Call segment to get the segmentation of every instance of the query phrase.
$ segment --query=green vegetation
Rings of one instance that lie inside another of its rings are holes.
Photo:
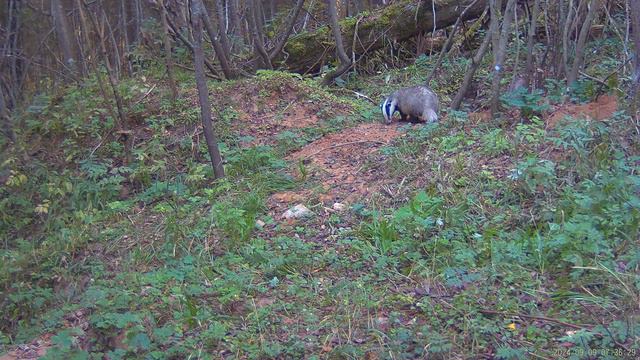
[[[640,141],[622,112],[601,123],[572,117],[548,129],[540,115],[553,100],[539,92],[505,94],[503,103],[527,121],[503,119],[472,125],[466,112],[453,113],[438,125],[403,126],[404,135],[372,154],[364,167],[374,168],[396,196],[377,194],[342,211],[323,212],[323,203],[313,195],[302,200],[317,216],[293,222],[284,221],[268,204],[270,195],[287,190],[310,191],[320,186],[308,164],[287,157],[309,142],[358,124],[378,122],[377,108],[342,91],[330,93],[310,78],[265,70],[252,79],[210,84],[227,177],[212,182],[205,145],[198,133],[198,115],[191,77],[180,74],[182,98],[173,105],[164,91],[150,91],[163,72],[152,65],[142,77],[123,82],[120,90],[129,104],[130,134],[119,134],[113,104],[102,97],[95,78],[50,97],[42,96],[23,116],[21,139],[2,163],[0,197],[0,277],[1,293],[0,345],[6,349],[44,334],[53,334],[46,358],[172,359],[195,358],[377,359],[471,358],[483,353],[506,359],[573,357],[632,358],[640,353],[638,311],[640,301],[639,250],[640,203],[638,165]],[[365,88],[368,94],[382,94],[404,82],[421,82],[433,59],[422,59],[404,71],[369,78],[354,78],[345,87]],[[451,78],[434,85],[447,99],[462,76],[463,63],[446,62]],[[282,127],[289,110],[301,106],[319,121],[296,127]],[[267,123],[273,127],[264,132],[258,125]],[[587,96],[587,86],[575,96]]]

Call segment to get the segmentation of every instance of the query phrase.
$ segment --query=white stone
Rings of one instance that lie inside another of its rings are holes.
[[[336,203],[338,202],[334,203],[332,207],[334,209],[332,210],[338,211],[340,212],[345,210],[346,209],[346,205],[341,203]]]
[[[305,206],[301,204],[299,204],[288,210],[282,215],[283,218],[288,219],[297,219],[307,217],[312,215],[312,212]]]

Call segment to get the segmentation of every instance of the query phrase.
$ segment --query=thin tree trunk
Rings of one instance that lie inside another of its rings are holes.
[[[331,28],[336,44],[336,50],[340,63],[339,67],[334,71],[328,73],[323,80],[323,84],[328,85],[332,83],[334,79],[346,72],[352,66],[351,59],[347,55],[343,43],[342,36],[338,21],[336,0],[328,0],[328,14]]]
[[[584,62],[584,49],[589,31],[592,23],[597,13],[597,10],[600,4],[598,0],[590,0],[589,4],[590,6],[585,20],[580,31],[576,46],[574,61],[570,72],[567,79],[567,86],[572,86],[576,82],[578,73],[582,69]]]
[[[259,2],[256,0],[251,0],[247,15],[248,17],[248,24],[249,22],[251,36],[254,44],[254,50],[258,58],[262,59],[263,64],[267,69],[272,69],[272,66],[269,55],[266,51],[264,47],[264,39],[259,29],[258,20],[259,15],[257,9]]]
[[[86,19],[85,9],[82,0],[75,0],[75,3],[78,10],[80,21],[79,23],[82,40],[86,45],[89,50],[92,43],[89,36],[89,28]],[[95,72],[98,86],[102,95],[105,99],[108,98],[108,95],[101,72],[97,71],[97,65],[93,62],[89,62],[91,63],[87,63],[87,69],[92,68]],[[109,107],[108,110],[110,114],[114,119],[118,119],[120,117],[114,112],[112,107]],[[93,53],[89,57],[93,57]]]
[[[131,34],[130,40],[133,45],[138,45],[140,42],[140,37],[142,20],[143,14],[141,5],[139,0],[132,0],[131,5],[133,8],[133,28]]]
[[[254,0],[255,7],[254,7],[256,15],[256,24],[260,35],[264,42],[264,40],[265,36],[263,30],[265,27],[266,22],[266,18],[265,14],[262,0]]]
[[[205,10],[201,1],[197,0],[191,2],[192,22],[192,26],[194,34],[194,59],[196,76],[196,82],[200,104],[201,114],[205,137],[214,173],[216,179],[224,177],[224,170],[215,132],[213,130],[211,107],[209,103],[208,90],[204,70],[204,56],[202,44],[203,32],[203,19]]]
[[[432,79],[435,74],[436,70],[440,67],[445,57],[452,42],[460,23],[461,23],[468,10],[478,1],[476,0],[462,10],[460,15],[457,19],[445,43],[442,48],[437,60],[426,80],[425,83],[428,86]]]
[[[286,29],[284,35],[272,50],[269,55],[270,61],[274,61],[275,57],[279,55],[283,48],[293,29],[297,19],[302,9],[305,0],[297,0],[294,8],[293,15],[289,17],[289,21],[285,29]]]
[[[113,72],[109,59],[104,37],[104,29],[100,28],[95,15],[89,11],[89,15],[97,34],[100,48],[105,67],[116,104],[119,120],[119,126],[121,130],[125,130],[126,120],[124,109],[123,100],[117,89],[118,85],[118,81]],[[88,6],[85,1],[84,5],[88,8]]]
[[[11,119],[9,115],[9,111],[7,108],[4,95],[4,91],[2,83],[0,83],[0,131],[14,144],[16,140],[15,134],[13,130],[13,125]]]
[[[269,19],[273,19],[275,17],[276,11],[276,5],[274,0],[268,0],[269,8]]]
[[[199,4],[203,11],[202,15],[202,20],[204,24],[217,57],[220,63],[221,67],[226,79],[231,79],[235,77],[234,71],[232,70],[230,65],[228,61],[229,55],[223,48],[218,38],[215,30],[206,9],[203,4]],[[192,0],[195,2],[202,2],[202,0]]]
[[[302,30],[306,30],[307,24],[310,18],[311,14],[310,10],[307,10],[304,19],[302,27]],[[309,8],[312,9],[313,9],[313,7],[315,0],[311,0],[311,2]]]
[[[492,37],[490,33],[487,33],[483,42],[472,59],[468,69],[467,70],[462,84],[460,88],[452,102],[450,106],[453,110],[458,110],[472,82],[474,75],[481,63],[483,58],[487,53],[492,40]]]
[[[569,46],[569,35],[573,32],[572,25],[574,16],[578,17],[578,14],[574,12],[573,0],[569,0],[569,3],[567,11],[567,18],[560,21],[564,21],[563,27],[562,40],[562,55],[563,63],[562,63],[566,73],[566,77],[568,78],[570,69],[569,62],[570,47]]]
[[[504,62],[506,55],[506,47],[510,34],[511,24],[517,2],[516,0],[509,0],[507,4],[502,22],[502,27],[499,40],[498,49],[494,48],[495,56],[492,85],[491,113],[495,116],[499,109],[500,83],[504,69]]]
[[[121,18],[122,24],[120,32],[122,33],[124,44],[124,59],[126,66],[125,65],[126,72],[128,76],[132,76],[133,72],[132,64],[127,55],[130,49],[130,42],[128,30],[128,24],[129,22],[126,4],[131,0],[121,0]]]
[[[103,23],[106,24],[106,28],[108,29],[109,35],[109,39],[112,45],[113,59],[113,63],[110,64],[117,80],[121,78],[122,59],[119,48],[118,43],[116,40],[113,29],[111,26],[109,19],[105,11],[104,12],[104,7],[101,6]],[[101,2],[98,4],[103,5]]]
[[[63,56],[63,62],[66,71],[72,78],[76,78],[76,60],[72,46],[71,33],[69,30],[68,22],[66,16],[61,0],[51,0],[51,12],[54,22],[54,26],[59,46]]]
[[[19,40],[21,33],[20,12],[21,14],[21,2],[17,0],[10,0],[8,5],[7,20],[8,27],[7,32],[7,37],[3,52],[4,57],[9,61],[9,75],[5,106],[8,109],[14,109],[20,96],[22,84],[23,61],[20,57]],[[2,64],[0,60],[0,69]]]
[[[540,4],[540,0],[535,0],[532,8],[531,15],[529,30],[527,36],[527,52],[525,70],[524,79],[526,87],[532,89],[531,82],[532,76],[534,72],[533,64],[534,54],[534,38],[536,33],[537,25],[537,20],[539,13]]]
[[[174,77],[171,45],[171,41],[169,35],[168,25],[167,20],[167,13],[166,9],[164,5],[164,0],[159,0],[159,4],[161,12],[161,21],[163,29],[163,34],[162,32],[164,47],[165,62],[167,70],[167,76],[172,97],[172,99],[175,103],[178,97],[178,92]]]
[[[219,36],[221,45],[227,59],[230,59],[230,48],[229,41],[227,35],[227,30],[225,26],[224,5],[222,0],[217,0],[213,3],[215,4],[216,15],[218,20]]]
[[[173,22],[170,17],[166,17],[167,21],[170,27],[173,31],[174,37],[178,39],[189,48],[192,53],[194,53],[194,46],[190,40],[184,37],[184,35],[179,32],[176,25]],[[211,74],[217,78],[222,78],[211,62],[205,59],[204,62],[208,69],[210,70]]]
[[[492,50],[494,58],[494,62],[497,54],[497,50],[499,46],[500,36],[500,23],[502,4],[502,0],[490,0],[490,11],[491,17],[490,32],[492,36]]]
[[[553,45],[551,62],[553,65],[554,75],[557,79],[562,75],[564,70],[563,63],[563,34],[564,22],[566,18],[564,7],[565,0],[559,0],[556,5],[554,14],[549,15],[549,7],[551,9],[550,0],[546,0],[547,4],[544,8],[547,15],[547,19],[552,19],[551,15],[556,15],[554,19],[553,38]]]
[[[79,32],[76,38],[78,48],[79,64],[79,68],[81,72],[81,76],[85,79],[89,73],[89,66],[87,60],[88,56],[87,55],[88,47],[89,49],[91,43],[84,41],[84,37],[82,24],[83,18],[82,7],[79,3],[79,0],[75,0],[74,5],[77,9],[79,15],[80,23],[76,32]]]
[[[633,41],[635,45],[634,70],[631,99],[631,110],[633,115],[638,116],[638,112],[640,111],[640,1],[634,0],[630,0],[630,23],[632,24],[633,32]]]
[[[514,19],[515,39],[516,45],[515,58],[513,67],[512,72],[512,80],[509,86],[510,89],[515,89],[518,87],[516,83],[523,83],[519,67],[520,65],[520,32],[518,15],[517,11],[518,9],[517,2],[514,6]],[[519,85],[522,86],[522,84]]]
[[[244,28],[243,23],[240,18],[239,7],[239,0],[226,0],[229,7],[229,15],[233,34],[242,38],[243,42],[247,43],[246,42],[247,38]]]

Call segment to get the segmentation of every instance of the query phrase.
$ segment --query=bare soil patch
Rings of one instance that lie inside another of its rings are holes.
[[[546,124],[548,128],[552,129],[556,127],[560,121],[564,119],[567,116],[575,118],[588,118],[588,119],[601,121],[611,117],[618,108],[618,102],[615,96],[606,95],[602,95],[594,102],[576,105],[572,104],[564,104],[555,109],[551,115],[547,117]]]
[[[377,158],[383,156],[377,152],[382,147],[389,144],[394,139],[402,135],[394,125],[390,126],[377,123],[366,123],[358,126],[346,129],[338,133],[328,135],[309,144],[300,150],[290,155],[287,159],[293,162],[303,161],[309,172],[309,176],[318,181],[326,191],[318,197],[327,204],[331,202],[350,202],[356,199],[365,197],[378,190],[385,179],[381,177],[382,172],[375,165]],[[282,199],[282,195],[277,194],[273,197]]]
[[[285,130],[293,131],[315,125],[319,123],[318,113],[324,106],[322,102],[309,99],[306,92],[293,85],[286,84],[278,88],[262,89],[252,84],[243,84],[236,90],[227,88],[226,93],[232,94],[226,99],[221,99],[223,106],[229,106],[235,111],[237,120],[232,125],[232,131],[243,136],[249,136],[255,138],[247,146],[262,145],[272,145],[276,142],[275,136]],[[344,114],[350,112],[346,107],[337,105],[333,110],[337,114]]]

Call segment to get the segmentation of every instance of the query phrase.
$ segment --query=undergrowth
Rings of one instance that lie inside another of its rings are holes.
[[[402,127],[403,136],[381,150],[384,160],[378,166],[392,196],[377,195],[342,212],[325,210],[311,199],[302,200],[317,216],[289,224],[267,210],[270,194],[314,185],[303,163],[289,164],[283,158],[313,139],[363,121],[377,121],[377,108],[343,91],[329,93],[310,79],[271,71],[259,73],[254,79],[211,85],[227,178],[213,181],[204,143],[198,140],[198,111],[193,105],[190,78],[183,75],[184,98],[173,105],[165,92],[147,94],[161,74],[121,85],[133,115],[127,125],[136,139],[128,150],[110,103],[101,98],[95,80],[54,97],[44,97],[25,114],[21,140],[3,162],[0,209],[2,312],[0,323],[0,344],[5,348],[50,333],[52,345],[45,358],[298,358],[463,358],[486,354],[503,359],[570,357],[634,358],[640,350],[637,305],[640,301],[638,235],[640,216],[637,137],[629,136],[630,120],[620,112],[604,123],[571,118],[551,129],[539,116],[550,95],[515,93],[503,98],[504,105],[519,111],[521,121],[472,124],[466,112],[451,112],[443,123]],[[269,142],[255,144],[237,133],[243,111],[261,119],[282,116],[291,102],[306,102],[322,122],[301,129],[278,131]],[[423,59],[404,73],[413,78],[390,77],[388,84],[349,83],[346,88],[368,88],[380,95],[409,80],[417,82],[433,59]],[[261,104],[256,111],[233,107],[229,99],[218,96],[232,90]],[[446,61],[445,67],[458,78],[466,64]],[[452,95],[456,82],[434,84],[445,97]],[[24,152],[31,144],[38,144],[36,154]],[[300,178],[290,176],[291,166],[299,168]]]

